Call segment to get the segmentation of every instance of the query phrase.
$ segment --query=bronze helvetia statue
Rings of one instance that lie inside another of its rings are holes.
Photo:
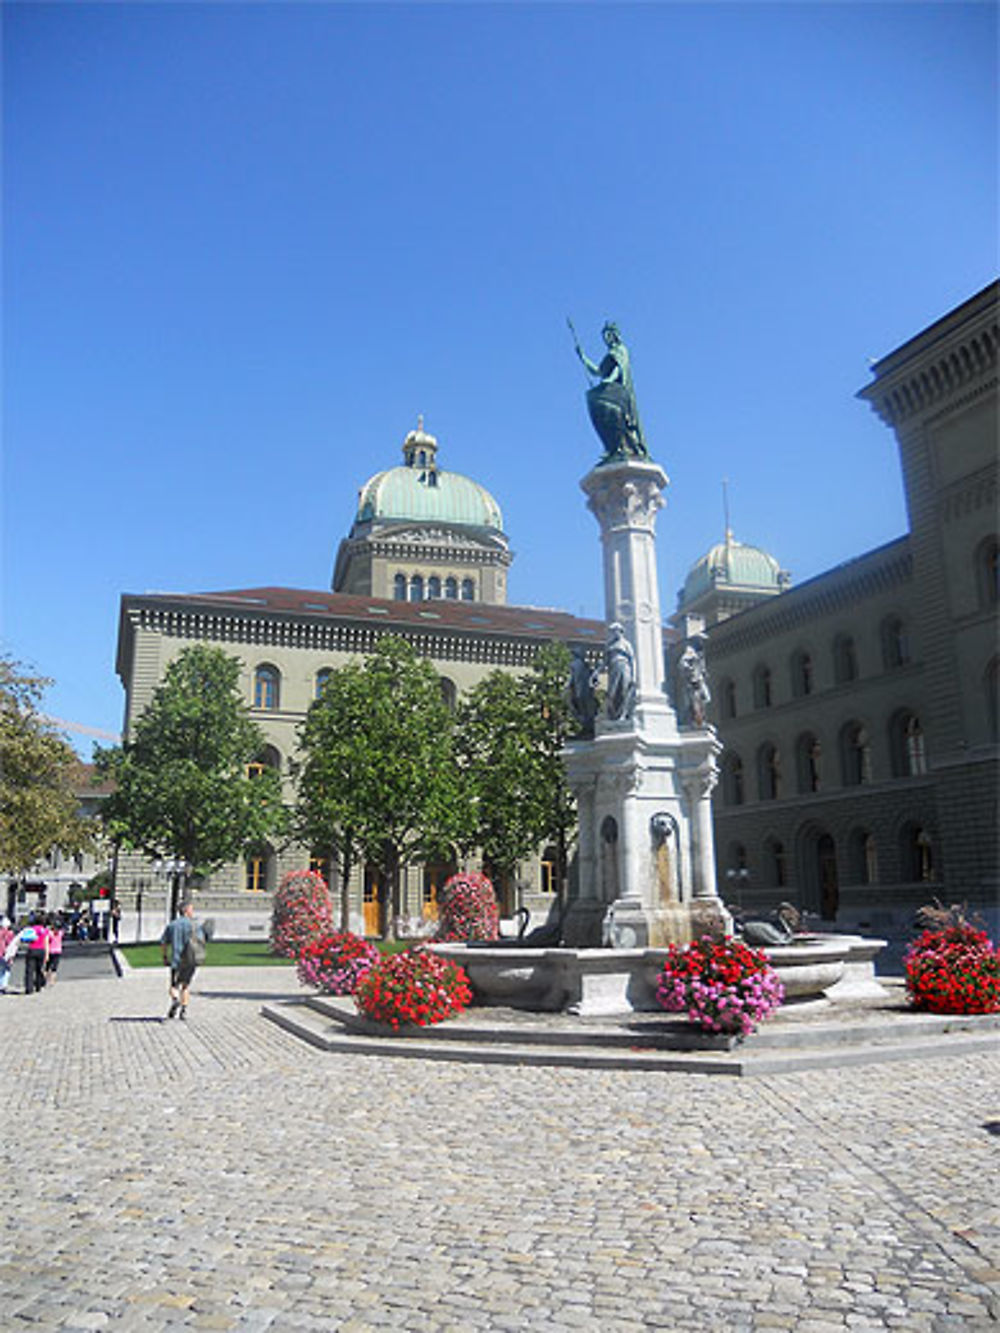
[[[605,322],[602,332],[607,351],[598,365],[590,360],[583,351],[571,321],[567,320],[574,338],[575,350],[588,374],[597,380],[586,393],[588,411],[593,425],[605,449],[602,463],[632,458],[649,459],[649,454],[644,439],[637,407],[628,351],[614,322]]]

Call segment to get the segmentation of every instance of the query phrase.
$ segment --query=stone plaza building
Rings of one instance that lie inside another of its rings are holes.
[[[439,468],[438,443],[421,425],[403,440],[403,463],[376,474],[361,487],[353,525],[338,549],[331,592],[269,587],[196,594],[125,595],[121,607],[116,669],[126,693],[125,736],[149,702],[170,661],[194,642],[217,645],[240,660],[244,696],[268,743],[258,760],[281,771],[288,800],[294,796],[288,767],[297,747],[297,730],[330,671],[367,654],[386,634],[405,638],[436,667],[445,699],[452,702],[495,669],[524,674],[541,645],[555,640],[583,650],[596,664],[603,646],[604,625],[558,611],[506,605],[506,575],[512,558],[499,506],[486,489],[466,476]],[[329,880],[332,868],[315,849],[266,845],[254,850],[244,864],[228,866],[207,878],[199,892],[200,911],[215,918],[220,935],[263,934],[270,919],[269,895],[286,871],[312,865]],[[542,848],[512,882],[494,879],[506,915],[523,905],[544,920],[557,893],[555,850]],[[155,903],[168,901],[168,868],[125,853],[119,858],[117,890],[127,916],[123,938],[129,939],[137,905]],[[436,890],[457,866],[435,863],[405,867],[401,885],[401,914],[412,922],[434,914]],[[374,866],[359,867],[354,874],[354,928],[372,935],[381,933],[379,884]]]
[[[725,746],[714,809],[717,862],[728,900],[755,911],[790,899],[820,916],[826,926],[904,938],[916,907],[934,898],[967,904],[995,925],[1000,879],[998,828],[998,709],[997,318],[998,284],[994,283],[872,366],[873,380],[859,394],[896,435],[910,527],[906,534],[793,588],[771,555],[727,538],[692,568],[681,594],[677,619],[687,632],[704,625],[713,690],[713,718]]]

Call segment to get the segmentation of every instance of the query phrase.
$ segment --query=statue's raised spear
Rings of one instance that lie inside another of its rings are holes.
[[[575,350],[585,370],[585,373],[589,373],[585,357],[574,326],[570,317],[567,316],[567,324],[573,337],[574,341]]]

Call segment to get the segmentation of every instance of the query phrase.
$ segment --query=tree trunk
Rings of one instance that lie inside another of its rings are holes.
[[[392,847],[386,850],[384,867],[385,921],[384,933],[387,940],[396,941],[399,937],[399,880],[400,862],[396,849]]]
[[[353,858],[351,839],[348,835],[344,840],[341,855],[340,917],[340,931],[347,932],[350,928],[350,875]]]

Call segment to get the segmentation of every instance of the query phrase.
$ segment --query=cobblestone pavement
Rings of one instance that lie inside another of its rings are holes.
[[[1000,1098],[994,1057],[976,1055],[741,1080],[626,1070],[593,1071],[424,1063],[321,1053],[261,1019],[260,1002],[297,990],[291,969],[207,969],[197,979],[189,1023],[163,1022],[165,983],[161,972],[72,983],[36,997],[0,997],[5,1225],[0,1233],[0,1325],[5,1330],[372,1330],[803,1330],[978,1330],[998,1323]]]

